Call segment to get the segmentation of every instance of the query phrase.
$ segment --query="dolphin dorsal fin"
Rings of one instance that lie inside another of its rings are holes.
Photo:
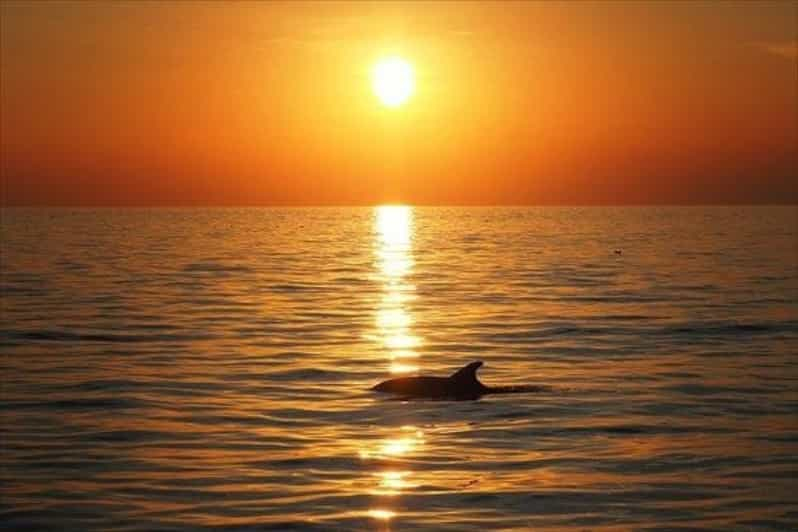
[[[449,377],[451,379],[460,381],[464,380],[471,381],[476,381],[476,371],[483,365],[483,361],[476,361],[472,362],[461,368]]]

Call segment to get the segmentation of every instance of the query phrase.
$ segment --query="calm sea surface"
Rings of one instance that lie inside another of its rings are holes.
[[[0,359],[0,526],[9,530],[575,530],[798,530],[798,210],[794,208],[380,208],[325,209],[7,209],[2,211]],[[485,384],[543,384],[536,394],[486,396],[477,401],[396,401],[368,390],[381,379],[416,373],[444,375],[477,358],[486,362],[479,375]]]

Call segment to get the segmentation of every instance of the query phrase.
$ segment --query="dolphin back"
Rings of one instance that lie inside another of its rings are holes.
[[[461,368],[451,375],[449,378],[454,381],[465,384],[472,383],[479,383],[476,374],[477,370],[483,365],[483,361],[474,361]]]
[[[370,388],[375,391],[393,393],[403,397],[451,398],[456,400],[469,399],[476,399],[487,394],[505,394],[538,392],[548,389],[544,386],[517,385],[507,386],[485,386],[477,378],[476,373],[483,364],[483,361],[474,361],[461,368],[448,377],[419,376],[403,377],[387,380]]]
[[[472,391],[485,389],[485,387],[477,378],[477,371],[482,365],[482,360],[478,360],[466,365],[456,371],[449,376],[449,380],[457,387],[463,389],[467,389]]]

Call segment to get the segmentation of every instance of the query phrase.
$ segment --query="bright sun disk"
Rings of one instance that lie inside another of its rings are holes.
[[[414,88],[414,79],[412,67],[408,62],[401,58],[397,57],[389,57],[379,61],[374,68],[373,75],[373,88],[376,95],[384,105],[391,107],[395,107],[400,105],[408,99],[412,93]]]

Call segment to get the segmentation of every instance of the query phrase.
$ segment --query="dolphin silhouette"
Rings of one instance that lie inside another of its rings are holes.
[[[486,394],[519,393],[540,391],[542,386],[485,386],[477,379],[476,372],[483,365],[483,361],[474,361],[461,368],[448,377],[418,376],[397,378],[384,381],[371,388],[372,391],[391,393],[407,398],[426,398],[468,400],[477,399]]]

